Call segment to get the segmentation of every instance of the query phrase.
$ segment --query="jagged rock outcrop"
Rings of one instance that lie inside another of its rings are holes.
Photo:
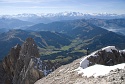
[[[110,66],[122,63],[125,63],[125,54],[124,50],[119,50],[114,47],[116,46],[109,46],[107,47],[106,47],[96,51],[82,59],[82,61],[80,63],[80,67],[85,68],[86,68],[95,64],[100,64]]]
[[[14,76],[12,81],[13,83],[14,84],[33,84],[34,82],[35,81],[44,76],[45,75],[40,74],[43,73],[36,69],[34,65],[35,62],[31,60],[36,59],[39,57],[39,53],[37,47],[37,46],[32,38],[28,38],[24,43],[21,48],[20,52],[19,57],[17,60],[16,67],[15,65],[16,69],[14,72]]]
[[[17,61],[18,57],[19,59],[19,54],[21,47],[20,45],[17,45],[11,49],[10,52],[7,57],[5,57],[2,64],[4,69],[6,73],[5,72],[6,77],[4,81],[6,82],[4,83],[11,84],[12,80],[14,76],[14,71],[16,70],[16,66],[15,68]]]
[[[30,38],[26,39],[26,40],[22,46],[18,45],[17,45],[13,48],[11,50],[7,57],[5,57],[2,63],[3,67],[3,69],[5,72],[5,76],[3,84],[34,84],[34,82],[43,77],[47,75],[61,65],[57,64],[59,63],[55,64],[51,63],[50,61],[46,62],[45,62],[41,60],[40,61],[40,56],[38,51],[37,46],[32,38]]]

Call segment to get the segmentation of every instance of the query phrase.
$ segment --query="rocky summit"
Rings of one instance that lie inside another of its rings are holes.
[[[0,77],[0,84],[34,84],[34,82],[43,77],[47,75],[58,67],[59,67],[59,64],[57,63],[54,64],[49,61],[47,62],[42,61],[39,57],[40,57],[37,47],[37,46],[32,38],[30,38],[26,39],[26,40],[22,46],[18,45],[17,45],[11,49],[8,55],[9,56],[6,56],[0,66],[1,70],[0,68],[0,74],[4,77]]]
[[[86,68],[93,65],[98,64],[109,66],[111,66],[122,63],[125,63],[125,54],[124,50],[119,50],[114,47],[116,46],[108,46],[106,47],[96,51],[82,59],[82,61],[80,63],[80,67],[85,68]]]
[[[124,61],[125,54],[125,50],[119,50],[114,47],[116,46],[109,46],[104,48],[103,48],[94,52],[89,55],[86,56],[81,59],[81,58],[76,60],[73,62],[67,65],[62,66],[57,69],[53,72],[47,76],[41,79],[34,83],[37,84],[125,84],[125,59]],[[106,70],[110,68],[112,68],[108,73],[95,77],[95,74],[104,73],[108,71]],[[101,66],[105,66],[104,69],[105,68],[104,70],[100,68],[102,68],[103,67],[97,67],[93,69],[92,67],[96,67],[94,66],[97,65],[97,64]],[[79,73],[80,68],[82,68],[81,71],[83,73]],[[89,77],[87,75],[89,74],[92,73]],[[119,68],[118,68],[114,66],[118,66]],[[86,75],[84,74],[89,73]],[[121,66],[123,68],[120,68]],[[101,69],[101,71],[99,71],[100,69]],[[95,72],[93,73],[91,72]]]

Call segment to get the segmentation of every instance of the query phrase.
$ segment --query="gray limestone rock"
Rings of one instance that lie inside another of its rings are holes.
[[[101,50],[96,53],[97,55],[99,56],[95,57],[92,56],[87,59],[91,62],[90,66],[96,64],[100,64],[110,66],[118,64],[123,63],[125,62],[125,54],[121,54],[121,53],[115,50],[112,50],[112,52],[106,52],[105,50]]]
[[[1,78],[3,81],[2,83],[0,80],[1,84],[34,84],[34,82],[35,82],[39,79],[46,76],[47,75],[51,72],[53,71],[60,66],[59,63],[57,63],[53,64],[53,63],[49,61],[45,62],[41,60],[40,61],[40,56],[38,51],[37,46],[32,38],[30,38],[26,39],[26,40],[22,46],[18,45],[17,45],[13,48],[11,50],[9,54],[4,59],[0,67],[1,67],[0,72],[5,72],[2,74],[0,74],[4,76],[5,77]]]

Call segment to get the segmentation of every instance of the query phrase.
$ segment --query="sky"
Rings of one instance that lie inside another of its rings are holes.
[[[125,0],[0,0],[0,15],[11,15],[15,14],[30,13],[36,14],[37,13],[56,13],[68,11],[69,12],[75,12],[88,13],[92,14],[90,13],[110,13],[121,14],[125,14]]]

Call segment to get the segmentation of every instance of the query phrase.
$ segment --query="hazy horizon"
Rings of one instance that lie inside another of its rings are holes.
[[[102,13],[115,14],[113,13],[118,14],[125,14],[125,4],[124,6],[125,0],[76,0],[78,1],[72,0],[0,0],[0,15],[10,15],[17,14],[30,13],[34,14],[39,13],[56,13],[68,11],[74,12],[87,13]]]

